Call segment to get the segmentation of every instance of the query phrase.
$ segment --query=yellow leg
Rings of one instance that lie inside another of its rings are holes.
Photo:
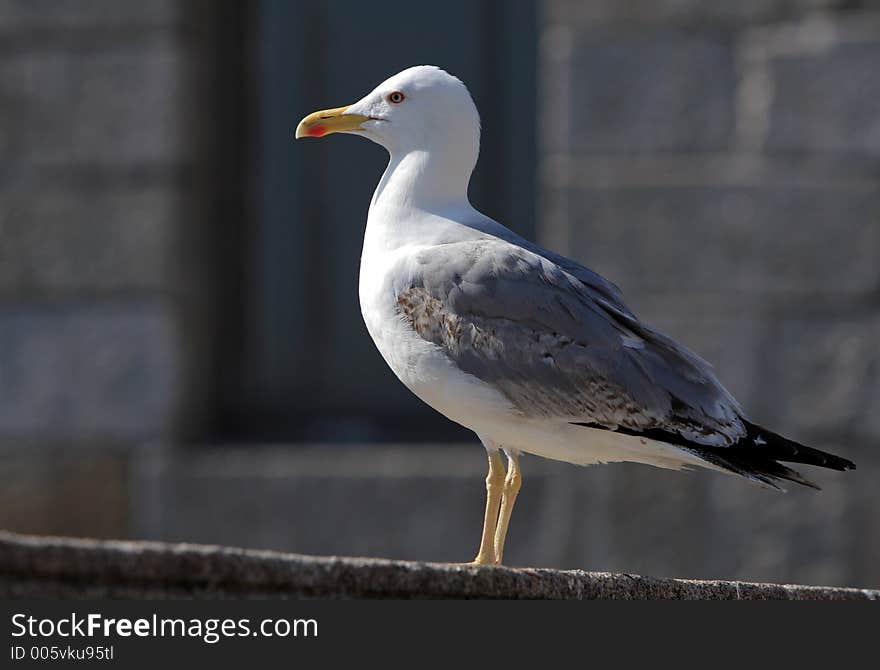
[[[495,534],[498,521],[500,501],[502,496],[505,478],[503,460],[499,451],[490,451],[488,455],[489,463],[489,469],[486,481],[487,497],[482,536],[479,551],[473,563],[481,565],[493,565],[497,563],[495,552]]]
[[[508,458],[507,474],[504,482],[502,499],[500,509],[499,517],[494,539],[494,551],[497,564],[501,564],[506,536],[514,505],[522,483],[522,476],[520,471],[518,454],[506,451]]]

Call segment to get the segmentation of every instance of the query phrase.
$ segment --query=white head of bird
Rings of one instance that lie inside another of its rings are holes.
[[[467,186],[479,153],[480,121],[476,107],[465,85],[457,78],[437,67],[425,65],[409,68],[389,78],[354,104],[315,112],[305,117],[296,127],[295,138],[321,137],[334,133],[362,135],[386,148],[391,156],[389,167],[377,191],[377,198],[394,174],[408,182],[408,191],[412,193],[413,182],[430,183],[432,193],[422,193],[426,200],[446,200],[467,199]]]

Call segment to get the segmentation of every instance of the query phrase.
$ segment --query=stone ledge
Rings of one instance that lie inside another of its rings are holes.
[[[147,599],[180,598],[432,598],[559,599],[806,600],[880,600],[880,590],[651,578],[633,575],[525,568],[494,568],[362,558],[320,557],[202,545],[115,541],[30,536],[0,531],[0,598],[124,598]]]

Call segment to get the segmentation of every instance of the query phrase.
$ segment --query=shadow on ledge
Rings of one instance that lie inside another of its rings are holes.
[[[880,590],[651,578],[634,575],[524,568],[494,568],[362,558],[320,557],[202,545],[93,540],[30,536],[0,531],[0,598],[121,598],[144,599],[183,598],[384,598],[601,599],[638,599],[731,600],[735,599],[824,600],[880,600]]]

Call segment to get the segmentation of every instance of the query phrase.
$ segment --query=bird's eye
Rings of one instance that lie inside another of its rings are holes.
[[[391,103],[395,104],[399,104],[404,101],[406,96],[400,91],[394,91],[387,95],[386,99]]]

